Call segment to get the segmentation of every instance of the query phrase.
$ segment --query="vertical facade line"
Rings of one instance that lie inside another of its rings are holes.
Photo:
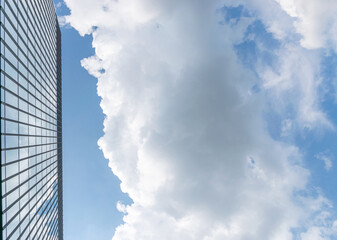
[[[62,152],[62,79],[61,56],[61,34],[54,5],[52,0],[35,0],[29,1],[7,0],[0,0],[0,43],[1,115],[1,170],[0,174],[1,182],[1,223],[2,231],[1,239],[63,239]]]

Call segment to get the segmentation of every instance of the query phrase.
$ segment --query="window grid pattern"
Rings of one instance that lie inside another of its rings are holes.
[[[0,47],[1,53],[0,57],[1,99],[1,176],[2,216],[1,220],[2,230],[2,239],[63,239],[62,214],[62,140],[61,87],[61,41],[60,32],[54,7],[52,0],[32,0],[28,1],[14,0],[0,0]]]

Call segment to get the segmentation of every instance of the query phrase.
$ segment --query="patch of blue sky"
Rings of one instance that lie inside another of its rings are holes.
[[[235,7],[229,6],[230,7],[225,6],[220,10],[222,14],[224,17],[224,21],[231,24],[235,24],[243,17],[249,17],[252,15],[241,5]]]
[[[267,31],[264,25],[261,20],[256,20],[250,25],[249,25],[245,33],[244,38],[242,42],[235,45],[234,47],[237,53],[237,55],[244,65],[250,68],[254,73],[259,65],[271,67],[274,71],[278,70],[274,67],[277,63],[277,59],[274,53],[279,49],[281,44],[278,40],[274,38],[273,34]]]
[[[336,155],[337,157],[336,145],[337,147],[337,139],[336,132],[332,131],[316,132],[318,131],[309,131],[309,130],[304,133],[300,133],[296,134],[294,143],[295,142],[297,146],[299,146],[303,155],[304,163],[306,167],[310,169],[311,173],[310,178],[310,183],[311,185],[319,187],[326,197],[332,202],[334,206],[337,206],[337,190],[334,184],[337,180],[337,175],[336,166],[334,166],[335,160]],[[326,169],[323,161],[316,156],[321,153],[327,154],[330,159],[331,157],[332,164],[333,164],[330,170]]]
[[[332,51],[322,57],[320,77],[322,82],[318,89],[320,96],[320,105],[321,111],[323,111],[328,119],[333,124],[335,129],[321,129],[315,130],[305,129],[304,131],[295,133],[294,143],[299,146],[303,153],[303,157],[305,160],[304,164],[310,169],[311,173],[310,181],[313,186],[317,186],[332,203],[335,206],[333,212],[337,213],[336,209],[337,205],[337,190],[333,183],[337,182],[337,171],[336,167],[337,147],[337,111],[336,104],[337,62],[337,54]],[[316,156],[319,154],[324,154],[330,159],[332,164],[331,169],[326,169],[324,161],[323,161]]]
[[[310,219],[306,219],[297,226],[299,227],[292,227],[291,231],[293,235],[293,240],[302,240],[301,234],[307,231],[308,231],[308,226],[310,226],[314,221],[317,227],[323,226],[321,227],[332,227],[333,222],[334,218],[334,215],[330,205],[327,203],[322,203],[323,207],[317,208],[316,212],[313,212],[311,217]],[[298,191],[294,194],[293,202],[299,204],[297,205],[301,205],[304,203],[300,201],[305,198],[308,199],[314,199],[319,197],[322,193],[319,189],[319,188],[313,186],[310,188],[308,188],[304,190]],[[324,211],[332,213],[330,216],[326,215],[324,216],[325,218],[325,222],[321,221],[323,220],[322,215],[322,211],[324,214]],[[331,238],[326,238],[329,239]]]
[[[322,85],[320,91],[321,92],[323,93],[322,100],[323,107],[326,109],[328,114],[331,115],[332,119],[336,119],[337,115],[337,109],[334,107],[337,103],[337,92],[336,94],[337,86],[337,54],[333,51],[332,50],[328,53],[324,54],[321,64],[321,69]]]
[[[111,239],[115,228],[123,222],[123,214],[116,209],[116,203],[120,201],[125,204],[132,203],[127,195],[121,192],[119,179],[114,176],[97,144],[98,139],[103,135],[103,127],[104,115],[100,107],[100,99],[97,94],[96,84],[97,80],[88,73],[81,65],[81,59],[94,55],[96,50],[92,48],[92,35],[81,37],[76,30],[68,26],[61,27],[62,44],[63,120],[63,211],[64,238],[74,240]],[[58,16],[69,15],[69,10],[61,0],[54,0]]]
[[[287,105],[284,110],[282,115],[280,115],[278,110],[274,109],[275,105],[274,103],[268,102],[270,103],[266,103],[265,102],[267,111],[264,111],[264,119],[266,119],[267,129],[271,137],[276,140],[281,141],[292,141],[292,135],[285,135],[287,136],[282,135],[282,129],[284,122],[282,122],[286,119],[294,119],[296,115],[296,112],[293,105]]]

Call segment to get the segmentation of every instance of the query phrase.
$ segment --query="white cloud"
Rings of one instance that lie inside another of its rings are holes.
[[[317,122],[325,124],[329,122],[319,108],[315,91],[317,82],[313,76],[319,71],[312,67],[317,61],[316,55],[297,46],[291,49],[289,44],[277,56],[281,64],[278,75],[274,70],[258,69],[263,82],[263,94],[248,94],[258,80],[255,75],[240,64],[233,47],[243,35],[247,22],[238,30],[227,24],[220,25],[221,16],[217,9],[223,6],[223,1],[177,1],[128,0],[120,1],[94,0],[66,0],[72,14],[65,19],[82,34],[92,33],[96,55],[82,61],[82,65],[93,75],[98,78],[97,91],[102,100],[101,106],[106,117],[104,124],[105,135],[98,142],[112,170],[121,181],[121,191],[128,193],[134,203],[128,206],[118,203],[116,208],[125,213],[124,222],[116,230],[113,240],[141,239],[233,239],[292,239],[292,230],[305,228],[312,237],[323,224],[310,221],[313,214],[327,207],[322,203],[318,209],[313,209],[305,204],[311,197],[299,197],[298,191],[306,192],[309,172],[301,166],[301,155],[296,147],[273,140],[266,130],[263,114],[265,101],[294,102],[300,120],[311,126]],[[259,11],[266,25],[278,38],[283,39],[292,28],[277,22],[266,9],[263,14],[261,1],[255,0],[256,6],[261,5]],[[263,1],[272,6],[271,11],[284,19],[284,24],[291,20],[274,1]],[[254,0],[246,4],[252,9]],[[299,88],[290,95],[289,89]],[[328,237],[336,234],[327,230]]]
[[[332,163],[331,156],[330,156],[325,152],[321,152],[315,155],[315,157],[319,160],[323,161],[325,169],[328,171],[332,168],[333,164]]]
[[[332,24],[337,24],[335,18],[337,10],[337,5],[328,0],[319,2],[315,1],[269,0],[229,1],[232,4],[242,4],[254,15],[264,23],[268,32],[272,34],[275,39],[279,40],[280,46],[271,50],[276,63],[271,66],[258,62],[255,70],[263,82],[262,86],[270,96],[272,108],[284,116],[286,109],[292,108],[296,111],[292,119],[295,125],[305,129],[313,130],[319,128],[325,128],[331,130],[335,130],[334,124],[329,119],[321,107],[321,97],[322,93],[318,90],[322,82],[321,71],[321,62],[324,52],[313,49],[334,47],[337,43],[333,28],[326,29]],[[307,27],[299,27],[302,24]],[[325,9],[330,9],[326,13]]]
[[[59,3],[55,4],[55,7],[56,9],[62,7],[63,3],[64,2],[57,2]]]
[[[319,88],[321,83],[320,70],[320,56],[315,52],[308,51],[297,46],[282,47],[277,56],[280,65],[272,69],[267,67],[263,68],[259,71],[261,77],[264,83],[263,85],[267,92],[275,97],[274,99],[275,107],[282,114],[285,109],[290,106],[296,109],[296,115],[294,120],[303,128],[313,129],[319,127],[326,128],[332,130],[335,128],[324,112],[321,108],[321,102]]]
[[[287,13],[292,17],[296,19],[294,22],[295,27],[298,33],[302,35],[301,43],[303,47],[310,49],[322,48],[328,45],[333,42],[336,43],[337,38],[334,35],[337,17],[336,18],[337,7],[337,3],[333,0],[324,0],[320,1],[310,0],[276,0]]]
[[[300,235],[302,240],[322,240],[333,239],[335,238],[330,238],[337,235],[337,221],[331,221],[331,217],[329,212],[327,212],[323,211],[314,218],[313,221],[315,222],[315,226],[310,227],[307,231],[304,232]]]
[[[286,119],[282,121],[281,126],[282,124],[281,129],[281,136],[287,136],[291,130],[293,126],[292,125],[292,121],[290,119]]]

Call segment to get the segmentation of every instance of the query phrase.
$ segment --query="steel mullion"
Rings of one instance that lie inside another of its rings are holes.
[[[5,106],[7,106],[16,110],[20,112],[24,113],[28,115],[36,118],[40,120],[42,120],[52,125],[57,127],[57,124],[55,124],[40,117],[35,116],[35,115],[21,109],[5,102],[0,102],[2,104]],[[55,119],[56,121],[58,120],[56,119]]]
[[[41,223],[40,223],[38,228],[32,239],[35,239],[36,235],[39,233],[40,237],[44,230],[45,229],[49,219],[53,219],[52,218],[55,214],[57,211],[57,202],[58,200],[57,193],[56,191],[54,196],[53,195],[52,203],[50,206],[49,211],[48,209],[45,215],[41,214],[38,220],[35,225],[37,225],[41,218]],[[45,212],[47,208],[45,208],[44,210]],[[41,228],[42,225],[44,225],[42,229]],[[41,217],[44,216],[44,218]],[[48,220],[47,221],[47,222],[44,221]],[[51,201],[48,203],[49,204]],[[40,233],[38,232],[41,231]],[[55,198],[53,197],[55,196]],[[56,209],[55,207],[56,205]]]
[[[40,155],[42,155],[46,153],[48,153],[52,151],[56,151],[59,149],[57,148],[58,147],[54,148],[45,152],[43,152],[29,156],[24,158],[20,158],[17,160],[5,163],[4,163],[1,165],[2,167],[7,166],[14,163],[18,163],[24,160],[30,159],[31,158],[36,157]],[[57,144],[56,142],[55,144]]]
[[[57,155],[55,155],[53,156],[48,158],[36,164],[33,164],[35,165],[29,167],[24,170],[17,172],[19,173],[14,174],[9,177],[6,178],[1,181],[4,182],[5,182],[11,179],[12,178],[17,176],[24,172],[25,172],[45,162],[51,159]],[[58,161],[57,160],[55,161],[51,164],[49,164],[46,168],[50,166],[54,163]],[[16,189],[18,188],[13,188]]]
[[[49,45],[42,44],[44,43],[42,42],[46,42],[41,40],[45,40],[40,38],[39,38],[38,34],[37,37],[38,37],[42,47],[46,46],[48,47],[43,49],[45,50],[46,49],[48,53],[50,52],[50,47],[48,50]],[[44,55],[43,53],[45,52],[39,47],[41,46],[38,46],[44,59],[45,60],[50,59],[51,56],[48,54],[49,55]],[[48,70],[49,75],[46,74],[46,76],[52,77],[52,74],[50,74],[49,68],[46,68],[47,72]],[[27,13],[27,18],[28,20],[28,17],[32,24],[32,21]],[[27,5],[28,9],[32,12],[28,4]],[[48,67],[49,66],[53,63],[48,63]],[[27,28],[28,30],[29,26],[27,23]],[[28,34],[26,34],[28,40]],[[43,60],[41,57],[39,58],[42,60]],[[38,14],[37,15],[35,11],[34,11],[37,16]],[[37,26],[36,22],[35,25]],[[40,30],[39,26],[38,29]],[[41,31],[38,32],[42,33]],[[35,39],[34,40],[37,42]],[[42,34],[41,35],[42,37]],[[47,58],[48,57],[50,58]]]
[[[13,40],[13,41],[21,51],[23,53],[22,49],[21,48],[17,43],[17,40],[13,38],[11,34],[8,31],[6,27],[2,24],[2,25],[5,30],[10,36]],[[45,66],[48,66],[44,64],[43,61],[42,62],[45,68],[49,73],[49,75],[47,75],[45,71],[43,69],[39,63],[38,64],[43,72],[44,72],[46,76],[52,77],[52,75],[50,75],[49,69]],[[17,34],[19,38],[19,35],[21,40],[22,40],[22,38],[18,31],[14,26],[13,28],[14,30]],[[4,14],[6,18],[11,24],[13,27],[12,22],[9,18],[8,18],[6,13],[3,11]],[[37,69],[35,68],[35,71],[41,76],[41,79],[44,79],[40,73],[38,72],[40,71],[36,71]],[[28,45],[23,41],[22,41],[28,50],[29,50]],[[39,45],[38,46],[38,47],[41,53],[43,52]],[[25,52],[24,54],[28,60],[29,59]],[[27,39],[29,39],[29,36],[26,34]],[[28,26],[27,24],[27,29],[31,29]],[[5,0],[7,3],[8,6],[10,4],[8,4],[7,0]],[[49,85],[45,80],[44,80],[47,85]],[[41,61],[43,59],[40,57]],[[37,41],[34,38],[35,42]],[[29,18],[28,14],[27,17]],[[41,41],[40,37],[39,40]],[[34,52],[38,53],[37,52],[37,51]],[[38,56],[40,56],[39,53]],[[35,48],[33,49],[35,50]],[[48,92],[47,90],[46,92]],[[56,92],[56,89],[55,90]]]
[[[42,81],[43,80],[49,87],[51,84],[54,89],[53,90],[57,91],[54,85],[49,83],[52,83],[48,80],[50,82],[46,82],[46,81],[38,70],[32,63],[27,54],[23,52],[17,41],[8,30],[2,22],[1,25],[5,31],[7,35],[11,38],[13,42],[18,48],[25,56],[27,60],[28,62],[29,60],[30,65],[34,66],[35,72],[40,75]],[[32,76],[34,76],[35,80],[39,82],[41,86],[50,96],[53,100],[55,100],[54,97],[56,98],[57,97],[56,95],[54,96],[50,94],[48,90],[44,87],[43,86],[40,82],[30,70],[26,65],[27,64],[22,64],[22,62],[17,55],[17,53],[13,54],[16,56],[17,56],[17,60],[21,63]],[[43,70],[42,66],[40,65],[36,59],[35,55],[34,57],[35,63],[37,63],[40,67],[41,70],[45,73]],[[24,77],[29,83],[30,81],[26,78],[28,77],[21,75],[23,74],[19,71],[17,71],[20,75]],[[18,31],[14,28],[13,28],[18,36],[21,36]],[[26,48],[29,49],[27,44],[22,41]],[[11,21],[7,16],[5,13],[6,18],[10,23]],[[51,101],[47,98],[48,101],[54,106],[55,106]],[[45,74],[45,76],[52,77],[52,76]],[[31,56],[33,56],[32,52],[29,50],[31,54]],[[34,52],[39,56],[40,56],[36,51]],[[46,66],[43,62],[44,67],[46,67]],[[34,86],[34,87],[37,91],[36,86]],[[42,50],[39,47],[40,51]],[[3,43],[5,42],[3,41],[2,41]],[[29,40],[28,36],[27,37]]]
[[[43,36],[42,35],[42,28],[40,27],[38,27],[34,29],[36,33],[39,32],[40,34],[36,34],[36,36],[41,44],[42,47],[44,45],[42,40],[44,40],[39,37],[39,35]],[[46,54],[45,56],[44,51],[42,51],[40,46],[38,46],[42,55],[42,58],[39,53],[40,60],[43,62],[43,60],[47,60]],[[53,76],[50,73],[49,68],[47,67],[45,66],[50,66],[52,64],[48,63],[48,65],[44,64],[48,73],[49,73],[49,76]],[[38,15],[34,8],[33,7],[33,11],[30,7],[30,5],[27,5],[30,12],[33,13],[34,10],[35,15]],[[37,27],[39,22],[34,19],[30,19],[31,23],[33,23],[32,21],[36,22],[35,23],[35,27],[36,25]],[[36,43],[38,43],[37,40]],[[44,73],[46,72],[44,71],[43,71]],[[28,17],[29,19],[29,14]],[[49,61],[45,61],[47,62]],[[47,77],[47,74],[46,75]]]
[[[1,135],[6,136],[16,136],[20,137],[21,136],[30,137],[34,137],[49,138],[57,138],[57,136],[40,135],[34,135],[24,134],[8,133],[1,133]]]
[[[52,129],[43,127],[36,125],[30,124],[28,123],[15,120],[3,117],[1,117],[1,120],[3,120],[17,123],[25,125],[34,127],[39,128],[50,131],[57,133],[57,130]]]
[[[30,200],[25,203],[23,207],[19,209],[20,210],[16,212],[11,219],[9,219],[3,227],[4,228],[5,228],[15,219],[17,215],[19,215],[23,208],[27,206],[35,196],[37,196],[38,193],[44,189],[42,188],[46,185],[42,185],[39,189],[33,196]],[[49,186],[45,192],[47,192],[50,188],[57,180],[56,178],[50,186]],[[46,184],[50,182],[52,179],[51,177],[47,182]],[[39,200],[45,195],[43,193]],[[21,225],[22,221],[21,222],[17,225]],[[2,214],[4,214],[3,212]]]
[[[15,147],[7,148],[3,148],[2,151],[14,150],[19,149],[33,147],[44,146],[48,145],[57,144],[57,141],[56,143],[52,143],[40,144],[31,145],[23,146]]]
[[[15,95],[30,105],[31,105],[45,113],[47,115],[56,120],[56,118],[44,111],[40,108],[38,108],[31,103],[27,100],[23,98],[19,95],[6,88],[5,86],[2,86],[3,89]],[[31,94],[32,95],[33,95],[27,88],[23,86],[9,75],[6,71],[7,70],[1,70],[1,71],[6,77],[11,79],[13,81],[19,86],[27,92],[27,95]],[[7,58],[2,55],[1,56],[15,71],[19,73],[20,72],[17,68],[17,67],[12,64]],[[36,100],[41,102],[41,104],[51,111],[56,115],[57,115],[57,112],[56,112],[46,104],[42,101],[34,96],[34,97]],[[37,90],[41,95],[46,96],[36,88],[37,87],[31,84],[34,88],[36,92]],[[51,104],[57,109],[57,106],[54,106],[52,102],[47,98],[46,98],[49,102]],[[25,77],[23,78],[25,78],[27,82],[31,82]],[[22,74],[21,76],[23,76]]]
[[[30,177],[26,180],[20,184],[15,188],[7,192],[1,197],[3,198],[7,197],[7,196],[17,189],[23,185],[27,182],[31,180],[32,178],[37,176],[39,174],[45,170],[50,166],[55,163],[57,163],[57,160],[53,162],[53,163],[42,169],[38,172],[32,176]]]
[[[52,174],[52,173],[57,167],[57,166],[55,167],[46,175],[37,182],[27,190],[26,191],[26,192],[21,195],[20,196],[18,199],[11,204],[9,205],[11,206],[7,206],[7,208],[2,211],[2,214],[6,213],[6,212],[18,202],[27,194],[42,181],[49,176],[49,178],[48,182],[54,177],[57,175],[57,170],[51,177],[48,175]],[[37,193],[40,192],[42,187],[37,191],[36,191]],[[30,199],[26,202],[28,203],[32,200]]]
[[[33,209],[43,197],[45,197],[43,194],[39,199],[34,205],[25,216],[15,228],[10,234],[8,238],[9,238],[13,235],[16,230],[21,224],[30,213]],[[30,224],[30,223],[32,220],[33,219],[31,219],[25,228],[22,232],[19,237],[21,236]],[[33,218],[34,220],[34,218],[39,210],[40,208],[39,206],[39,208],[34,215]],[[52,192],[51,191],[48,195],[46,200],[48,199]],[[48,187],[47,191],[53,186],[52,184],[50,187]],[[40,206],[42,206],[45,201],[43,201],[42,205]],[[57,178],[56,180],[53,182],[57,182]],[[8,225],[7,223],[6,225]]]
[[[54,191],[55,194],[53,196],[47,204],[46,202],[47,206],[43,209],[42,213],[38,213],[39,217],[35,224],[34,223],[33,229],[35,226],[39,226],[38,227],[32,239],[36,238],[35,237],[39,232],[41,228],[41,227],[48,216],[48,220],[51,216],[49,213],[48,215],[49,211],[47,209],[52,207],[57,203],[57,199],[58,199],[56,192]],[[30,235],[31,234],[28,234],[28,238]],[[47,212],[46,213],[46,214],[43,213]],[[55,208],[51,208],[53,209]],[[41,219],[41,223],[40,221]],[[42,229],[43,231],[43,228]]]
[[[52,211],[53,216],[48,218],[48,222],[50,220],[49,224],[47,225],[50,225],[46,228],[45,226],[46,231],[43,230],[41,233],[40,237],[37,239],[41,239],[41,235],[43,234],[42,239],[45,239],[47,235],[48,238],[48,234],[50,234],[52,229],[54,228],[55,224],[56,223],[58,222],[58,218],[57,211],[58,206],[57,201],[54,207],[53,206],[53,211]],[[43,233],[44,231],[44,235]]]
[[[54,221],[53,226],[51,230],[49,235],[49,239],[51,239],[55,238],[55,236],[58,230],[58,226],[59,216],[57,217],[57,221]]]
[[[2,74],[3,72],[5,76],[15,82],[15,84],[22,88],[23,89],[27,92],[27,95],[31,94],[31,92],[29,90],[16,80],[11,77],[5,70],[1,70]],[[9,92],[18,97],[22,100],[30,105],[34,106],[36,109],[37,107],[32,104],[27,100],[23,98],[18,94],[13,92],[4,86],[1,87],[8,92]],[[39,99],[34,96],[34,98],[38,101],[48,109],[56,115],[58,113],[51,108],[45,103]],[[16,72],[19,72],[19,70],[4,56],[0,54],[5,61],[13,67]],[[43,112],[47,115],[48,115],[52,118],[57,119],[48,113],[42,110],[42,108],[38,108],[42,112]],[[44,94],[37,89],[36,86],[32,85],[33,86],[34,86],[35,91],[36,91],[40,92],[38,93],[44,96]],[[25,78],[27,82],[30,82],[27,78],[23,77]],[[52,103],[52,102],[48,100],[51,105]],[[56,108],[57,110],[57,106],[53,106]],[[16,54],[15,57],[17,57]],[[7,49],[9,49],[8,47]]]

